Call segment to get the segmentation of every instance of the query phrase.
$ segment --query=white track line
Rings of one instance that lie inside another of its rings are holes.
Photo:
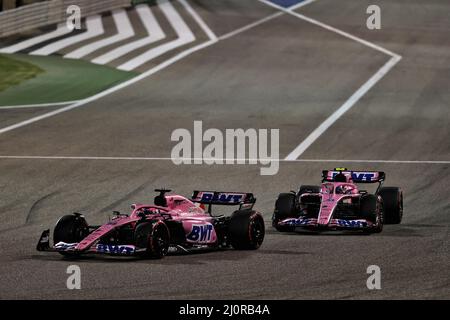
[[[174,49],[195,41],[196,40],[195,36],[181,17],[168,0],[159,0],[158,2],[159,6],[175,31],[177,33],[178,39],[169,42],[154,48],[140,55],[117,67],[118,69],[126,71],[131,71],[144,64],[165,53]]]
[[[143,4],[136,6],[135,9],[139,16],[144,26],[148,35],[147,37],[143,38],[119,47],[96,58],[90,61],[97,64],[106,64],[142,47],[146,46],[161,40],[165,39],[166,35],[161,28],[151,10],[148,5]]]
[[[296,5],[292,6],[286,9],[292,10],[295,10],[307,5],[308,5],[316,1],[317,0],[306,0]]]
[[[331,115],[322,123],[301,143],[286,157],[286,160],[294,160],[298,158],[330,127],[349,110],[381,79],[397,64],[400,59],[401,58],[393,57],[381,68],[349,98],[346,102]]]
[[[179,1],[183,6],[188,13],[192,16],[197,23],[207,35],[211,40],[218,40],[217,36],[214,33],[208,26],[201,18],[193,8],[188,4],[186,0],[179,0]]]
[[[102,48],[129,38],[134,37],[135,33],[133,28],[128,17],[126,10],[122,9],[117,9],[112,12],[112,16],[116,26],[118,33],[112,36],[95,42],[82,47],[69,53],[64,56],[64,58],[79,59],[93,52]]]
[[[310,162],[333,163],[373,163],[396,164],[442,164],[447,165],[445,164],[450,164],[450,161],[442,160],[350,160],[340,159],[342,160],[334,159],[297,159],[295,160],[284,160],[287,162]]]
[[[23,121],[7,127],[0,129],[0,134],[2,134],[28,125],[57,115],[85,105],[134,84],[166,68],[189,55],[212,45],[218,42],[218,40],[210,39],[210,40],[194,47],[188,49],[163,62],[157,66],[138,76],[109,89],[106,90],[88,98],[66,107]],[[248,28],[244,27],[237,30],[237,32],[233,32],[233,35],[236,35],[260,24],[261,21],[269,21],[266,17],[256,22],[250,24]]]
[[[311,23],[328,30],[347,38],[355,41],[373,49],[393,57],[401,57],[401,56],[393,52],[373,43],[372,43],[343,31],[335,28],[326,24],[320,22],[316,20],[295,12],[289,11],[290,14],[297,17],[298,18]]]
[[[52,107],[66,105],[76,103],[80,100],[76,100],[74,101],[58,102],[54,103],[34,104],[25,105],[5,106],[0,106],[0,110],[16,109],[33,108],[39,108]]]
[[[7,127],[0,129],[0,134],[11,131],[13,130],[39,121],[71,110],[85,105],[108,95],[116,92],[154,74],[166,68],[189,55],[195,52],[205,48],[217,42],[210,40],[208,41],[186,50],[163,62],[153,68],[142,74],[118,85],[108,89],[95,95],[63,108],[38,116],[32,118]]]
[[[266,0],[258,0],[261,2],[308,22],[335,33],[364,45],[387,55],[392,58],[382,67],[364,84],[339,108],[313,131],[310,135],[295,148],[285,159],[291,161],[297,159],[332,125],[358,102],[367,92],[391,70],[402,58],[401,56],[375,44],[328,25],[314,19],[305,16],[294,11],[296,9],[302,6],[303,3],[300,4],[287,9]],[[308,4],[314,1],[307,1]]]
[[[30,39],[23,41],[11,46],[0,49],[0,53],[6,53],[10,54],[15,53],[38,44],[57,37],[62,36],[71,32],[66,23],[59,23],[56,30],[39,36],[34,37]]]
[[[289,163],[334,163],[372,163],[395,164],[435,164],[446,165],[450,164],[450,161],[442,160],[384,160],[342,159],[298,159],[294,160],[278,159],[232,159],[200,158],[176,158],[179,160],[189,161],[192,163],[197,160],[205,161],[220,160],[223,162],[230,161],[237,161],[241,160],[258,162],[259,161],[275,161]],[[104,161],[172,161],[172,158],[162,157],[104,157],[82,156],[0,156],[0,159],[27,160],[86,160],[97,161],[95,160]]]
[[[232,37],[238,34],[253,28],[273,19],[278,17],[284,14],[283,12],[277,12],[273,14],[272,14],[265,18],[259,20],[255,22],[238,29],[223,35],[219,37],[219,40],[224,40]]]
[[[298,7],[305,6],[300,4],[287,9],[266,0],[257,0],[270,6],[280,10],[286,13],[308,22],[335,33],[347,38],[353,40],[362,44],[366,46],[381,52],[393,57],[400,57],[399,55],[382,47],[370,42],[363,39],[350,34],[346,32],[331,26],[314,19],[308,17],[294,11]],[[313,3],[311,2],[305,4]]]
[[[151,76],[156,73],[168,67],[182,59],[196,52],[214,44],[218,42],[217,37],[214,38],[181,52],[151,69],[127,81],[110,88],[88,98],[81,100],[76,103],[51,112],[46,113],[15,124],[4,128],[0,129],[0,134],[2,134],[39,121],[83,106],[108,95],[116,92],[131,85]]]
[[[99,15],[92,15],[94,16],[87,17],[86,20],[87,31],[81,34],[63,39],[59,41],[55,42],[43,47],[30,53],[32,55],[47,56],[67,47],[103,34],[104,32],[102,21],[102,17]]]

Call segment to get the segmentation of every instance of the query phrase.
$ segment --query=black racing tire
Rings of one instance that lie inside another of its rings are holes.
[[[241,210],[239,211],[235,211],[231,216],[228,228],[229,240],[230,243],[233,248],[239,250],[256,250],[262,245],[265,234],[265,226],[263,218],[261,214],[252,210]]]
[[[383,204],[385,217],[385,224],[400,224],[402,220],[403,214],[403,193],[401,189],[397,187],[382,187],[379,192],[379,194],[383,200]]]
[[[272,219],[272,226],[277,230],[281,232],[289,232],[294,230],[294,227],[282,226],[278,226],[278,222],[288,218],[294,218],[298,217],[296,205],[297,197],[294,193],[280,193],[275,203],[275,207]]]
[[[362,218],[363,218],[377,225],[368,232],[373,233],[379,233],[382,231],[384,223],[383,210],[382,202],[380,198],[376,195],[366,194],[367,195],[362,195],[360,203],[360,211]]]
[[[88,225],[84,217],[77,215],[65,215],[58,220],[54,228],[53,237],[55,246],[58,242],[72,243],[77,243],[84,239],[89,233]],[[64,252],[60,251],[59,253],[64,256],[76,256],[77,253]]]
[[[321,187],[320,186],[312,185],[304,185],[300,186],[298,194],[300,195],[306,193],[320,193],[321,189]]]
[[[167,255],[170,243],[170,235],[169,230],[166,224],[160,220],[155,221],[151,221],[139,223],[135,228],[134,237],[135,244],[137,248],[146,248],[145,252],[141,252],[141,257],[145,258],[149,258],[160,259]]]

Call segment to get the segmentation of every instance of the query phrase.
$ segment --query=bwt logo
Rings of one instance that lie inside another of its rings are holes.
[[[371,181],[374,179],[375,175],[374,173],[358,173],[354,172],[351,174],[352,180],[357,181]],[[339,174],[338,172],[334,172],[333,175],[333,180],[337,174]]]
[[[194,126],[193,135],[188,129],[177,129],[172,132],[171,141],[178,142],[172,149],[171,156],[172,161],[175,165],[188,164],[205,164],[209,165],[218,164],[255,164],[259,163],[268,166],[260,169],[261,175],[275,175],[279,169],[279,129],[270,129],[270,150],[271,154],[269,155],[269,129],[226,129],[224,133],[221,130],[212,128],[203,132],[203,125],[202,121],[194,121]],[[203,146],[206,141],[207,145]]]
[[[348,220],[338,220],[338,224],[341,226],[346,227],[353,227],[357,228],[362,227],[366,227],[367,225],[368,224],[362,221]]]
[[[97,252],[103,253],[116,254],[122,254],[129,255],[133,254],[135,250],[134,247],[122,245],[99,244],[98,244],[96,250],[97,248]]]
[[[223,193],[219,194],[209,193],[202,193],[201,202],[215,202],[234,203],[238,203],[242,200],[243,196],[244,195],[238,194],[227,194]]]
[[[196,242],[207,242],[211,241],[211,239],[213,231],[213,225],[209,224],[205,224],[207,225],[192,225],[192,229],[190,233],[186,236],[189,241]]]
[[[292,219],[286,222],[285,223],[292,226],[298,226],[307,225],[310,221],[310,219],[302,219],[298,218],[296,219]]]

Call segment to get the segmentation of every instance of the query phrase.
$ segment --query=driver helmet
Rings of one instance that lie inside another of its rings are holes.
[[[339,194],[351,194],[354,188],[350,185],[341,185],[336,188],[336,193]]]

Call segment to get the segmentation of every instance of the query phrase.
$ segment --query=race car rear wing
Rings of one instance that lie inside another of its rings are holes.
[[[336,168],[333,170],[323,170],[322,175],[322,182],[331,182],[335,181],[334,177],[340,173],[348,177],[351,177],[353,183],[382,183],[385,179],[385,173],[381,171],[355,171],[349,170],[345,168]]]
[[[240,209],[251,209],[255,203],[256,199],[252,193],[229,192],[207,191],[194,191],[191,200],[195,203],[205,204],[209,205],[208,213],[211,213],[211,205],[239,205]]]

